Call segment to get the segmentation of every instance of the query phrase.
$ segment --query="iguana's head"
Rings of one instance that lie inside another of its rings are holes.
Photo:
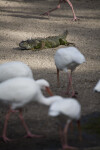
[[[26,49],[27,50],[31,49],[31,47],[27,41],[23,41],[19,43],[19,45],[23,51],[24,50]]]
[[[40,48],[40,42],[41,41],[37,40],[33,39],[35,40],[31,39],[29,40],[20,42],[19,45],[21,48],[21,49],[25,50],[24,49],[28,50],[32,50]]]

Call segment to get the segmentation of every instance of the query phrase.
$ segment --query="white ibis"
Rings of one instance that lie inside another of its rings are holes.
[[[0,82],[2,82],[11,78],[18,77],[28,77],[33,78],[32,70],[31,70],[29,66],[22,62],[18,61],[10,61],[12,62],[8,62],[1,64],[0,65]]]
[[[34,80],[33,75],[31,68],[26,64],[20,61],[10,61],[12,62],[8,62],[1,64],[0,65],[0,82],[2,82],[11,78],[20,77],[26,77],[33,78]],[[46,86],[47,89],[48,91],[49,89],[47,87],[50,87],[49,83],[45,80],[44,79],[43,79],[36,80],[36,83],[39,84],[39,85],[41,89],[45,89]],[[49,91],[50,96],[51,95],[50,92],[52,91]]]
[[[100,80],[99,80],[94,88],[95,93],[96,92],[100,92]]]
[[[60,116],[61,117],[60,115],[64,115],[68,117],[67,122],[65,126],[63,132],[62,129],[61,129],[60,133],[62,145],[63,149],[74,149],[74,147],[69,146],[67,142],[67,137],[69,124],[70,125],[74,119],[75,120],[77,121],[80,132],[80,140],[81,138],[81,133],[80,124],[81,110],[81,106],[80,104],[76,99],[72,98],[62,98],[62,99],[61,101],[61,97],[60,100],[55,102],[50,105],[48,115],[54,117]]]
[[[57,6],[57,7],[54,8],[48,11],[47,11],[41,15],[48,15],[48,17],[51,12],[56,10],[60,8],[60,4],[64,2],[69,4],[72,10],[73,16],[74,16],[73,21],[75,21],[79,19],[77,18],[75,13],[74,10],[73,6],[70,0],[59,0],[59,2]]]
[[[75,96],[75,92],[72,85],[72,74],[76,67],[85,62],[85,58],[84,56],[77,48],[73,47],[68,47],[64,48],[61,48],[57,50],[54,56],[55,63],[57,70],[57,82],[59,87],[59,71],[61,70],[68,73],[69,82],[68,84],[67,91],[68,96],[69,94],[69,90],[71,86],[72,88],[72,96]],[[69,69],[71,72],[70,74],[68,71]]]
[[[38,137],[38,135],[33,135],[28,128],[26,124],[22,115],[22,107],[26,104],[33,100],[34,101],[42,102],[42,96],[43,98],[42,94],[41,89],[44,89],[44,86],[49,93],[50,91],[50,95],[52,95],[52,94],[49,89],[49,83],[43,79],[42,80],[38,80],[36,81],[30,78],[24,77],[17,77],[5,81],[1,83],[0,84],[0,99],[3,103],[8,104],[10,108],[6,116],[3,132],[3,136],[2,134],[3,140],[6,142],[11,140],[6,136],[7,126],[8,121],[10,116],[12,112],[19,112],[19,118],[20,118],[25,129],[27,133],[27,136],[25,137]],[[49,101],[45,103],[50,103]],[[48,99],[44,100],[47,101],[47,100]]]

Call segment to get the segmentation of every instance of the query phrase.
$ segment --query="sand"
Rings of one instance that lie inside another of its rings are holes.
[[[35,79],[43,78],[49,81],[52,90],[54,94],[60,95],[66,90],[67,84],[67,77],[65,73],[61,71],[60,75],[61,87],[59,88],[57,87],[56,74],[56,68],[54,62],[54,55],[57,49],[64,46],[59,47],[50,49],[44,49],[39,51],[35,51],[29,50],[22,51],[18,48],[21,41],[24,40],[41,37],[44,38],[50,36],[54,36],[58,35],[62,33],[66,30],[68,30],[67,41],[75,43],[76,47],[83,53],[86,59],[86,63],[83,64],[78,67],[73,74],[73,85],[76,91],[78,91],[78,99],[82,106],[82,116],[87,115],[100,111],[100,94],[93,93],[93,89],[97,82],[100,78],[100,19],[100,0],[81,0],[79,1],[75,0],[71,0],[75,10],[77,16],[81,20],[74,22],[72,21],[73,17],[72,11],[68,4],[62,4],[60,9],[51,13],[49,17],[40,15],[51,8],[55,7],[58,1],[48,0],[1,0],[0,3],[0,63],[11,61],[21,61],[25,63],[31,67]],[[32,150],[31,145],[34,147],[34,142],[36,147],[33,149],[46,149],[45,144],[48,140],[55,139],[60,142],[58,138],[58,134],[56,128],[56,123],[55,119],[48,117],[48,108],[45,106],[39,105],[32,103],[24,107],[24,115],[25,119],[32,131],[38,134],[43,134],[47,136],[47,141],[43,140],[43,138],[41,143],[42,148],[38,147],[38,140],[34,141],[34,139],[23,140],[19,141],[19,140],[11,145],[6,145],[1,142],[1,149],[9,149],[13,148],[18,150],[24,148]],[[20,137],[24,135],[24,130],[20,124],[18,118],[13,115],[9,123],[8,136],[13,138]],[[7,107],[1,105],[0,110],[0,134],[2,134],[3,125],[4,121],[4,116],[7,110]],[[19,148],[18,145],[20,142],[22,143]],[[71,141],[73,144],[73,137]],[[28,146],[25,145],[26,142]]]

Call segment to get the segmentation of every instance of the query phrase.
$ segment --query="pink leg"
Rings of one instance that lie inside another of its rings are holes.
[[[64,94],[69,95],[70,91],[70,89],[71,83],[69,79],[68,81],[67,90],[68,91]],[[68,80],[70,77],[68,73],[68,75]]]
[[[72,89],[72,96],[76,95],[75,94],[75,92],[72,85],[72,71],[69,78],[70,82],[70,85]]]
[[[67,141],[67,137],[69,124],[67,121],[67,125],[66,123],[63,133],[64,140],[64,144],[62,145],[65,150],[68,146]]]
[[[80,120],[77,121],[79,132],[79,137],[80,141],[82,141],[82,137],[81,130]]]
[[[67,131],[66,132],[64,128],[64,132],[60,127],[60,137],[62,146],[64,150],[68,149],[72,149],[74,147],[69,146],[67,143]],[[66,127],[66,131],[67,129],[68,131],[68,124]]]
[[[59,130],[61,142],[62,146],[64,144],[63,133],[61,126]]]
[[[72,70],[70,74],[68,74],[69,78],[70,86],[72,90],[72,94],[71,97],[76,97],[77,92],[76,94],[75,92],[72,85]]]
[[[24,137],[32,138],[37,137],[35,138],[41,137],[43,137],[39,135],[35,135],[31,133],[25,122],[22,114],[22,110],[20,108],[19,113],[19,117],[22,122],[23,125],[27,133],[28,134]]]
[[[71,133],[73,130],[73,125],[71,121],[70,125]]]
[[[68,120],[66,125],[64,129],[63,135],[64,139],[64,142],[62,146],[64,150],[69,149],[76,149],[76,148],[68,145],[67,141],[68,129],[71,122],[71,121]]]
[[[66,92],[63,94],[70,96],[70,88],[72,91],[71,97],[76,97],[76,94],[79,94],[75,92],[72,85],[72,71],[70,74],[68,71],[68,83]]]
[[[69,1],[71,0],[65,0],[67,3],[68,1],[68,3],[70,6],[72,10],[74,18],[73,21],[79,20],[78,19],[75,14],[73,6],[71,2]]]
[[[3,133],[2,137],[3,137],[4,142],[11,141],[11,139],[7,138],[6,134],[7,130],[7,127],[8,121],[12,112],[12,110],[10,108],[7,114],[6,114],[4,126]]]
[[[64,94],[69,96],[70,94],[71,82],[71,78],[69,72],[68,75],[68,83],[66,92]]]
[[[67,90],[66,94],[69,95],[70,91],[70,88],[72,88],[72,96],[76,95],[75,94],[72,84],[72,72],[70,73],[68,73],[68,83]]]
[[[6,136],[7,128],[8,121],[10,117],[11,113],[19,112],[19,110],[13,110],[10,108],[7,114],[6,114],[4,126],[3,133],[2,137],[3,137],[4,142],[13,141],[10,139]]]
[[[3,133],[2,137],[3,137],[4,142],[13,141],[6,136],[7,128],[8,121],[12,112],[15,113],[15,112],[19,112],[20,114],[19,113],[19,118],[20,118],[27,133],[27,136],[25,137],[42,137],[39,135],[35,135],[31,134],[31,133],[28,128],[23,118],[22,114],[22,110],[21,109],[19,110],[13,110],[10,108],[7,114],[6,114],[4,126]]]
[[[60,9],[60,3],[64,2],[62,1],[64,0],[59,0],[59,4],[57,5],[58,6],[42,14],[43,15],[48,15],[49,17],[49,14],[53,11],[58,10],[56,9]]]
[[[59,75],[59,69],[57,67],[57,82],[58,88],[60,86]]]

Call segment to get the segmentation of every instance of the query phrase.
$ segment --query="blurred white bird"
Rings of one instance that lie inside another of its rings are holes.
[[[31,68],[26,64],[20,61],[10,61],[12,62],[8,62],[1,64],[0,65],[0,82],[2,82],[11,78],[20,77],[26,77],[33,78],[34,80],[33,75]],[[41,89],[45,89],[45,87],[49,87],[50,87],[49,83],[45,80],[43,79],[38,79],[40,80],[36,80],[36,82],[40,87]],[[52,95],[50,92],[51,92],[48,88],[46,89],[49,90],[49,94]]]
[[[62,70],[62,71],[67,72],[68,74],[69,81],[67,88],[67,90],[66,94],[70,95],[69,94],[70,86],[72,89],[72,94],[73,98],[75,96],[75,92],[72,85],[72,73],[75,69],[76,67],[85,62],[85,58],[83,54],[81,54],[81,52],[75,47],[67,47],[65,48],[61,48],[57,50],[54,56],[55,63],[57,70],[57,82],[59,87],[59,71]],[[68,70],[71,70],[71,73],[69,73],[68,72]]]
[[[59,2],[57,6],[57,7],[54,8],[48,11],[47,11],[41,15],[48,15],[48,17],[51,12],[56,10],[60,8],[60,4],[64,2],[65,4],[67,2],[70,6],[72,10],[73,16],[74,16],[73,21],[75,21],[79,19],[80,18],[77,18],[75,13],[74,10],[73,6],[70,0],[59,0]]]
[[[99,80],[94,88],[95,93],[96,92],[100,92],[100,80]]]
[[[3,140],[6,142],[11,140],[6,136],[7,124],[10,116],[12,112],[19,112],[19,118],[20,118],[25,129],[27,133],[27,136],[25,137],[40,137],[37,135],[33,135],[28,128],[26,124],[22,115],[22,108],[23,106],[31,101],[43,102],[42,101],[42,99],[43,97],[44,99],[43,104],[45,101],[48,106],[48,102],[51,103],[48,101],[47,103],[47,98],[45,98],[44,97],[41,91],[41,89],[46,89],[49,94],[52,95],[52,93],[49,88],[49,84],[46,80],[42,79],[36,81],[30,78],[24,77],[20,77],[16,78],[13,78],[5,81],[1,83],[0,84],[0,100],[4,103],[8,105],[9,105],[10,108],[6,116],[5,123],[4,122],[3,136],[2,134]]]
[[[33,74],[32,71],[29,66],[22,62],[18,61],[12,61],[10,62],[5,62],[7,63],[0,64],[0,82],[2,82],[11,78],[18,77],[28,77],[33,78]]]
[[[72,98],[63,98],[62,96],[62,101],[60,97],[60,100],[55,102],[50,105],[48,115],[54,117],[61,116],[59,115],[64,115],[68,117],[67,122],[65,126],[63,132],[62,129],[61,129],[60,133],[62,145],[63,149],[73,149],[74,147],[69,146],[67,142],[67,138],[68,130],[69,126],[73,120],[76,120],[77,121],[80,132],[80,139],[81,137],[81,133],[80,124],[81,110],[81,106],[80,104],[76,99]]]

